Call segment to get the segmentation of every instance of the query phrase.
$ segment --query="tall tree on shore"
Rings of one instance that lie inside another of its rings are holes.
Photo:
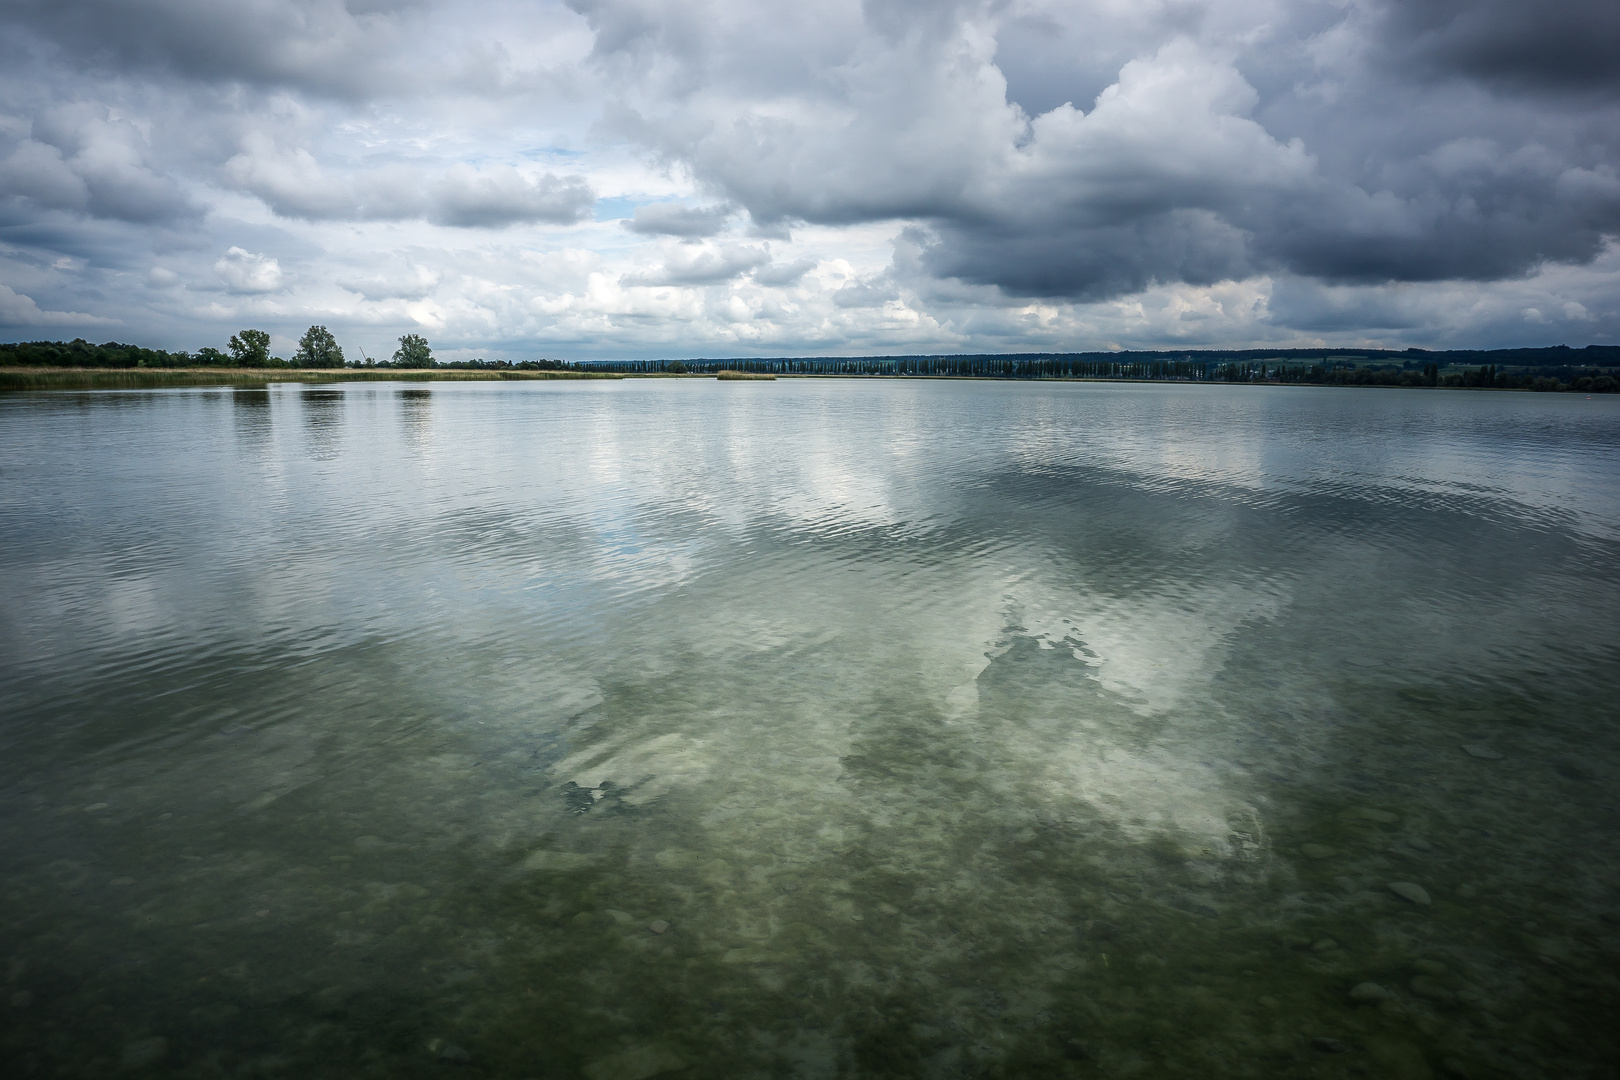
[[[413,368],[433,367],[434,362],[429,344],[422,336],[415,334],[406,334],[399,338],[399,347],[393,355],[393,362],[396,367]]]
[[[230,338],[228,347],[233,363],[240,367],[268,367],[270,338],[267,332],[254,329],[245,329]]]
[[[298,349],[293,358],[294,366],[308,368],[332,368],[344,366],[344,357],[342,349],[336,342],[334,337],[325,326],[317,325],[309,328],[300,340]]]

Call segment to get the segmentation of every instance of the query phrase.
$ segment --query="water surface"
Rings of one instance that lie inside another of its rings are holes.
[[[804,380],[755,383],[663,380],[570,384],[413,384],[14,395],[0,399],[0,994],[0,1052],[19,1075],[649,1077],[777,1076],[1614,1077],[1620,961],[1616,702],[1620,700],[1620,417],[1614,402],[1564,395],[1249,387]]]

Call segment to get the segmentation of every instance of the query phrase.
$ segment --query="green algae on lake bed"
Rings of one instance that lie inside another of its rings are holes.
[[[11,570],[5,581],[0,825],[4,1058],[37,1075],[538,1076],[1604,1076],[1618,1055],[1609,1015],[1620,949],[1615,902],[1615,427],[1576,401],[1423,395],[1184,389],[785,382],[743,404],[711,380],[565,385],[271,389],[247,406],[220,392],[36,397],[3,403]]]

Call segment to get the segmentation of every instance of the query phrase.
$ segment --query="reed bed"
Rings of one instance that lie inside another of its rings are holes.
[[[776,375],[772,374],[737,371],[729,369],[720,371],[716,374],[716,378],[721,381],[772,381],[776,380]]]
[[[103,369],[80,368],[0,367],[0,390],[105,389],[131,389],[204,386],[261,386],[278,382],[321,383],[364,381],[468,381],[622,379],[617,373],[553,371],[429,369],[323,369],[137,368]]]

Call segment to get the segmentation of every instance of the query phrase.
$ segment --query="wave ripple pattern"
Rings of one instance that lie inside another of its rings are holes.
[[[399,384],[13,395],[0,400],[0,868],[0,1051],[12,1076],[391,1077],[1558,1077],[1613,1076],[1620,977],[1617,636],[1620,605],[1620,422],[1613,403],[1570,396],[1222,387],[781,380],[774,383]]]

